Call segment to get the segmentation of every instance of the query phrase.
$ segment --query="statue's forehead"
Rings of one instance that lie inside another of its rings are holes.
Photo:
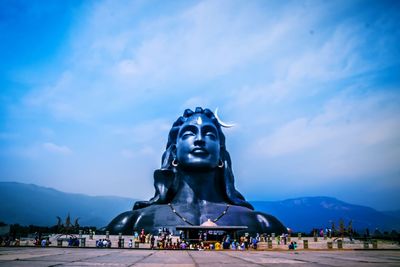
[[[211,125],[215,127],[211,119],[206,116],[202,114],[195,114],[187,119],[185,123],[182,125]]]

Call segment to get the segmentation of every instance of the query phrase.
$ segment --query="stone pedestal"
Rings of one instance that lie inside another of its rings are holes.
[[[79,241],[80,247],[85,247],[86,245],[86,238],[82,237],[80,238],[79,239],[80,243]]]
[[[338,238],[337,243],[338,249],[343,249],[343,240],[339,239]]]
[[[328,243],[327,241],[327,248],[329,249],[333,249],[333,242],[329,241]]]
[[[304,249],[308,249],[309,248],[308,244],[308,240],[306,239],[304,240],[303,241],[303,247]]]
[[[257,249],[262,250],[264,250],[268,248],[268,246],[267,242],[260,241],[259,243],[258,241],[257,248]]]
[[[119,238],[118,241],[118,248],[124,248],[124,239],[123,238]]]

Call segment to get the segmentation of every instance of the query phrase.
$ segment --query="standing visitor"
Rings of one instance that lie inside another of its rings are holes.
[[[151,235],[150,240],[150,248],[153,249],[154,249],[155,239],[154,235]]]

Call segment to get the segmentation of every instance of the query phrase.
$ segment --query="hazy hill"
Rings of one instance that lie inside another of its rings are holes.
[[[101,227],[107,225],[113,217],[122,212],[132,209],[135,200],[127,198],[102,196],[91,196],[80,194],[65,193],[51,188],[42,187],[31,184],[25,184],[13,182],[0,182],[0,194],[2,201],[0,208],[0,220],[9,224],[16,223],[23,225],[28,225],[32,224],[36,225],[49,226],[55,225],[57,222],[56,216],[60,216],[64,220],[70,212],[72,224],[78,216],[80,225]]]
[[[78,194],[66,193],[52,189],[31,184],[25,184],[13,182],[0,182],[0,196],[2,196],[2,203],[0,207],[0,220],[9,224],[16,223],[23,225],[33,225],[51,226],[57,224],[56,216],[60,216],[64,220],[69,212],[73,223],[78,216],[80,225],[104,227],[118,214],[131,209],[135,201],[134,199],[118,197],[92,196]],[[313,228],[319,228],[330,227],[330,221],[334,221],[337,227],[340,219],[343,218],[346,224],[352,219],[354,228],[361,231],[368,227],[371,231],[377,228],[384,230],[400,229],[400,217],[396,217],[397,212],[380,212],[368,207],[349,204],[334,198],[326,197],[304,197],[279,201],[251,201],[256,210],[262,211],[273,215],[280,219],[286,226],[291,228],[295,231],[309,231]]]
[[[357,230],[361,233],[367,228],[371,230],[379,229],[384,230],[400,229],[400,218],[395,216],[389,212],[381,212],[369,207],[350,204],[331,197],[305,197],[301,198],[291,199],[280,201],[255,201],[251,202],[254,206],[256,210],[260,210],[273,215],[280,219],[286,226],[297,231],[309,231],[313,228],[321,228],[330,227],[332,221],[335,222],[335,225],[338,229],[339,220],[343,219],[346,226],[351,219],[353,222],[353,228]]]
[[[390,211],[383,211],[383,213],[390,216],[395,217],[400,219],[400,210],[392,210]]]

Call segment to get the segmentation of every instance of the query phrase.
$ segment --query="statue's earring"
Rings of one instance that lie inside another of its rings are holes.
[[[172,166],[177,167],[179,165],[175,157],[172,162]]]
[[[218,166],[219,168],[223,168],[224,167],[224,163],[220,158]]]

